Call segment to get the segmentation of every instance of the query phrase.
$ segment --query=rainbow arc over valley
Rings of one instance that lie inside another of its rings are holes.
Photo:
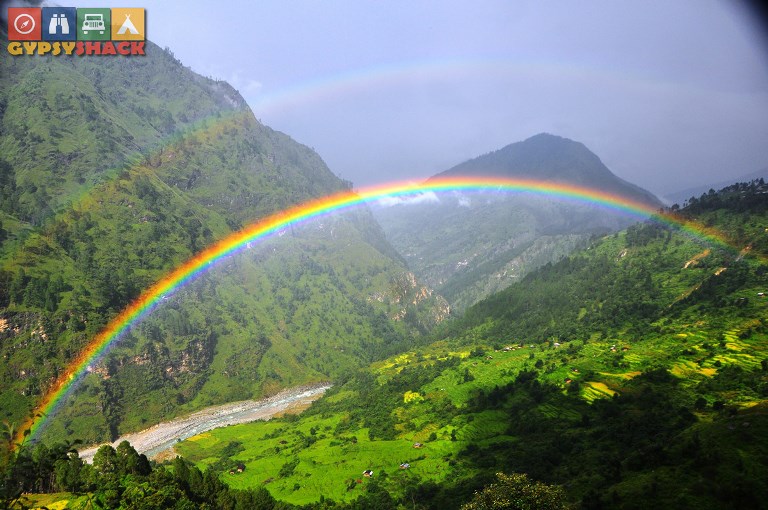
[[[146,290],[132,303],[120,312],[70,363],[40,401],[32,417],[19,431],[29,430],[29,438],[33,440],[55,413],[58,407],[90,370],[130,328],[153,310],[166,296],[182,287],[219,261],[244,249],[251,243],[260,241],[288,227],[353,207],[385,199],[417,197],[431,193],[438,195],[460,192],[497,192],[505,194],[525,194],[587,204],[642,220],[650,218],[675,227],[709,243],[722,246],[731,246],[721,233],[662,212],[650,206],[621,196],[590,188],[546,181],[473,176],[469,177],[436,178],[420,183],[404,182],[390,183],[354,191],[348,190],[299,204],[264,218],[206,248],[170,272]]]

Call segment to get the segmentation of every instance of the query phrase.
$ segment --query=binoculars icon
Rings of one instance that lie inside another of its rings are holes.
[[[65,14],[53,14],[50,21],[48,29],[48,33],[52,35],[59,34],[59,29],[61,29],[61,35],[67,35],[70,33],[70,29],[68,20]]]

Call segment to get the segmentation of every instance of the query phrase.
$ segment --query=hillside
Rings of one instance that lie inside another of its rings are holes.
[[[490,193],[466,193],[440,196],[438,202],[401,204],[373,209],[391,242],[405,258],[416,275],[446,298],[457,311],[461,311],[494,292],[502,290],[535,268],[556,260],[585,243],[594,235],[614,231],[629,225],[634,220],[609,213],[593,206],[524,195],[502,196]],[[583,144],[554,135],[540,134],[460,164],[435,176],[435,178],[458,176],[494,176],[578,185],[629,199],[654,207],[662,203],[650,193],[617,177]]]
[[[231,85],[200,76],[183,66],[171,53],[147,42],[147,57],[117,58],[12,57],[0,46],[0,349],[4,361],[0,369],[0,419],[20,423],[62,370],[104,325],[150,284],[206,246],[260,218],[306,200],[347,188],[312,150],[260,123]],[[366,208],[305,225],[231,259],[166,300],[147,321],[132,330],[112,352],[95,367],[46,432],[49,437],[99,441],[209,404],[265,395],[292,384],[326,380],[407,344],[411,335],[424,332],[443,317],[445,305],[415,281]]]
[[[300,504],[324,500],[370,502],[374,494],[381,507],[458,508],[500,471],[526,473],[533,479],[563,487],[568,500],[582,508],[761,508],[768,493],[765,477],[768,430],[768,332],[765,322],[768,305],[763,294],[768,284],[766,224],[768,209],[764,183],[736,185],[697,200],[679,214],[725,231],[731,247],[710,244],[695,236],[654,223],[639,224],[592,242],[588,248],[538,270],[468,310],[465,316],[440,328],[429,344],[374,364],[333,388],[301,417],[235,426],[206,433],[179,444],[176,450],[201,468],[219,472],[222,480],[236,489],[266,487],[277,499]],[[247,468],[242,474],[226,473],[239,462]],[[374,470],[373,479],[361,477],[362,470]]]

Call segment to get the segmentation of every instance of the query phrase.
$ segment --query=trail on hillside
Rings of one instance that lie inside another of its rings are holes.
[[[279,414],[302,409],[323,395],[332,385],[328,383],[317,384],[286,389],[269,398],[236,402],[210,407],[186,416],[177,418],[168,422],[160,423],[142,431],[123,435],[111,444],[115,447],[126,439],[140,453],[146,454],[151,459],[170,449],[179,441],[216,428],[259,420],[267,420]],[[79,451],[79,456],[87,462],[91,462],[100,445],[95,445]]]

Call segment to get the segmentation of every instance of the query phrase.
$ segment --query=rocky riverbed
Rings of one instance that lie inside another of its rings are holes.
[[[150,458],[155,458],[173,447],[175,443],[201,433],[220,427],[259,420],[266,420],[283,413],[302,410],[325,393],[331,386],[328,382],[312,385],[285,389],[271,397],[259,400],[242,401],[210,407],[186,416],[177,418],[167,422],[160,423],[142,431],[123,435],[112,443],[115,447],[126,439],[140,453],[146,454]],[[94,455],[101,445],[96,445],[84,449],[79,452],[80,457],[88,462],[92,461]]]

